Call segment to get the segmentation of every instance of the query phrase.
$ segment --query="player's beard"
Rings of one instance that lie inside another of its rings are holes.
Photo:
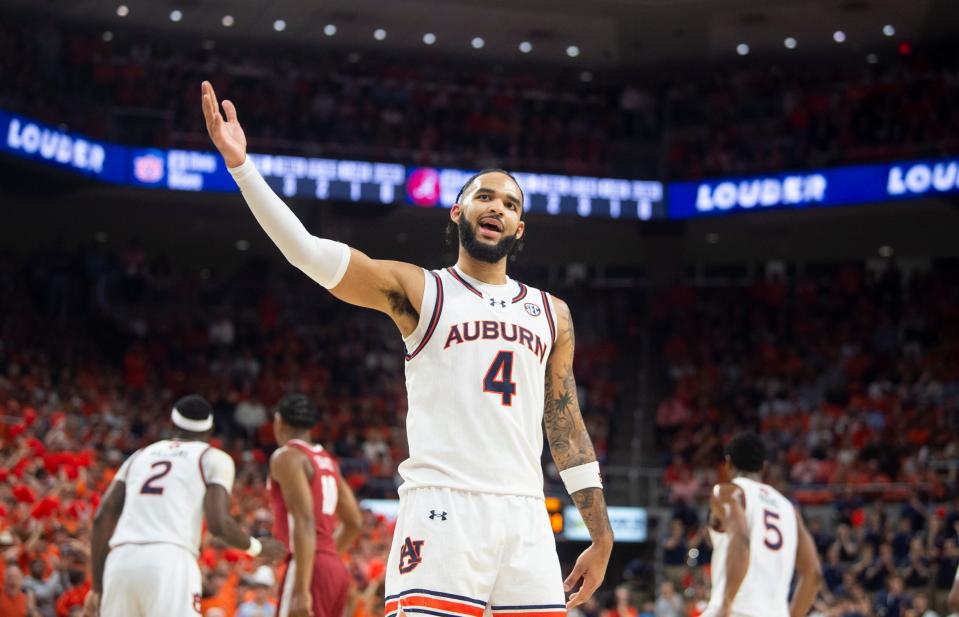
[[[465,216],[461,216],[457,224],[460,243],[471,257],[480,261],[491,263],[497,263],[511,253],[517,242],[516,234],[504,236],[494,245],[489,245],[481,242],[477,239],[476,228],[466,220]]]

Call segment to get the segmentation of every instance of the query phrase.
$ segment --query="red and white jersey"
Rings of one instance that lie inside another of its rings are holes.
[[[750,617],[789,617],[788,597],[795,566],[798,543],[798,525],[793,504],[780,493],[768,485],[745,478],[736,478],[731,481],[742,490],[746,522],[749,535],[749,566],[744,580],[732,604],[732,614]],[[713,549],[711,564],[712,589],[710,601],[703,617],[714,615],[722,605],[726,581],[726,565],[729,539],[728,534],[709,529],[709,533]]]
[[[287,442],[278,452],[285,448],[295,448],[306,454],[313,469],[311,484],[314,514],[316,542],[316,552],[337,555],[333,533],[337,525],[336,510],[338,499],[338,467],[334,459],[322,446],[309,444],[297,439]],[[294,525],[292,517],[288,512],[283,496],[281,486],[268,476],[267,483],[271,508],[274,517],[273,536],[293,551],[292,534]]]
[[[440,271],[423,271],[426,281],[418,326],[404,341],[407,349],[406,378],[409,404],[407,426],[409,457],[398,468],[404,482],[399,490],[430,486],[486,493],[543,496],[541,457],[543,445],[544,382],[547,360],[555,342],[557,326],[553,303],[548,294],[510,279],[503,285],[486,284],[466,275],[454,266]]]
[[[216,483],[231,491],[235,473],[235,464],[228,454],[201,441],[164,440],[152,444],[131,455],[118,470],[115,480],[125,482],[125,495],[123,509],[109,543],[110,548],[126,544],[146,544],[163,543],[179,546],[197,555],[201,541],[203,520],[203,504],[208,484]]]

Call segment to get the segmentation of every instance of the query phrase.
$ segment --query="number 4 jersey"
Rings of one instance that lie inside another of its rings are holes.
[[[542,471],[544,388],[546,364],[556,338],[557,326],[555,309],[549,295],[508,278],[504,285],[485,284],[452,267],[439,271],[424,271],[425,285],[418,326],[404,341],[407,349],[406,378],[409,406],[407,420],[409,458],[398,467],[404,482],[398,491],[430,486],[486,493],[543,497]]]
[[[770,486],[742,477],[731,480],[741,489],[749,538],[749,566],[744,580],[732,604],[733,616],[758,617],[789,617],[788,598],[795,565],[798,541],[796,512],[791,502]],[[726,583],[726,567],[729,535],[709,529],[710,537],[713,547],[711,566],[712,580],[711,599],[703,617],[714,615],[721,606]]]
[[[141,544],[164,543],[180,546],[197,556],[202,534],[203,504],[208,484],[220,484],[230,493],[235,475],[235,464],[228,454],[201,441],[164,440],[152,444],[134,453],[120,467],[114,481],[122,481],[126,484],[123,510],[109,544],[111,548],[126,544]]]

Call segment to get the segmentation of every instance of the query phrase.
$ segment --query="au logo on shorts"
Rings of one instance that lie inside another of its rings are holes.
[[[541,308],[536,304],[531,302],[524,303],[524,307],[528,314],[534,317],[538,316],[541,312]]]
[[[422,547],[425,541],[421,540],[412,540],[407,536],[401,549],[399,565],[399,570],[402,575],[410,572],[418,566],[422,561]]]
[[[201,594],[194,593],[192,597],[193,601],[193,609],[197,614],[201,614],[202,608],[201,598]]]

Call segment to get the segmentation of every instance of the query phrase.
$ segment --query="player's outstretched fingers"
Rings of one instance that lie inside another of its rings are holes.
[[[566,608],[569,609],[582,604],[589,600],[595,592],[599,585],[599,582],[592,579],[592,577],[587,574],[583,579],[580,589],[571,595],[567,602]]]
[[[566,592],[570,592],[579,582],[586,572],[586,567],[577,562],[572,570],[564,582],[564,588]]]
[[[237,113],[235,107],[232,102],[228,100],[224,100],[222,104],[225,111],[227,122],[237,122],[238,120]]]

